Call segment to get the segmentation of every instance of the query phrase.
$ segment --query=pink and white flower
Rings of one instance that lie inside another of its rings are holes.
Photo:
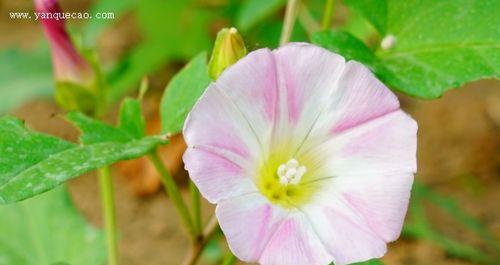
[[[186,169],[204,197],[216,205],[216,216],[234,254],[241,260],[268,265],[324,265],[333,261],[338,265],[362,261],[383,256],[386,251],[386,244],[397,239],[400,233],[407,208],[416,165],[416,141],[417,123],[401,110],[397,97],[388,89],[364,66],[354,61],[345,62],[343,57],[313,45],[294,43],[275,50],[263,49],[254,51],[226,70],[217,81],[211,84],[190,113],[185,125],[184,134],[188,147],[184,157]]]
[[[36,13],[38,13],[45,33],[50,43],[52,54],[52,58],[54,69],[54,74],[57,81],[64,82],[70,82],[86,86],[93,82],[94,76],[94,71],[87,61],[79,54],[75,48],[65,27],[65,21],[62,17],[63,14],[57,0],[34,0]]]

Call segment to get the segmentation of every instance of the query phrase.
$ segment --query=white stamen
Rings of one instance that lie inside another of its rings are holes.
[[[286,165],[283,165],[283,164],[279,166],[277,172],[278,176],[284,176],[286,173]]]
[[[282,164],[278,167],[277,172],[279,179],[281,184],[285,185],[289,185],[290,184],[295,185],[299,183],[303,175],[305,174],[306,170],[307,170],[305,166],[299,166],[298,160],[294,159],[290,159],[286,164]]]
[[[297,170],[296,176],[300,178],[301,177],[303,176],[306,171],[307,170],[305,166],[300,166]]]
[[[287,170],[285,176],[288,178],[293,178],[291,177],[295,176],[296,172],[297,172],[296,168],[291,168]]]
[[[286,164],[286,165],[288,169],[293,168],[299,167],[298,166],[299,164],[297,160],[295,159],[290,159]]]

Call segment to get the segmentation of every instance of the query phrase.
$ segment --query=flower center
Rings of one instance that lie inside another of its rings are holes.
[[[306,167],[304,166],[300,166],[297,160],[293,158],[286,163],[280,165],[277,170],[277,174],[279,178],[280,183],[284,185],[295,185],[299,183],[302,177],[306,171]]]
[[[269,201],[285,208],[291,208],[296,207],[306,202],[316,190],[314,186],[307,184],[311,177],[307,172],[307,165],[303,164],[300,164],[298,159],[287,157],[287,152],[274,152],[262,163],[256,178],[256,182],[261,194],[267,197]]]

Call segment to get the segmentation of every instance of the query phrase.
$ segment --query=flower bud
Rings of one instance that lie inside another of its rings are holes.
[[[225,28],[219,31],[217,35],[214,48],[208,65],[209,69],[209,74],[211,78],[215,80],[225,69],[233,64],[246,55],[247,51],[245,47],[244,42],[241,36],[233,26],[232,28]]]
[[[65,27],[65,21],[60,15],[62,12],[56,0],[34,0],[36,12],[40,14],[39,16],[43,29],[51,47],[54,75],[56,82],[55,98],[61,107],[67,110],[77,110],[89,113],[95,111],[98,94],[98,90],[96,74],[93,68],[77,50],[73,44]]]

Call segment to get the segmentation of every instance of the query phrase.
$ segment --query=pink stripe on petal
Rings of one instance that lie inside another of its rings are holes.
[[[354,128],[345,134],[338,136],[337,143],[343,147],[337,152],[336,158],[338,163],[344,165],[346,170],[355,163],[363,164],[365,168],[372,169],[373,174],[382,170],[386,172],[412,173],[416,172],[416,156],[417,126],[414,120],[406,114],[401,111],[397,111],[389,114],[379,119]],[[344,170],[338,170],[339,175]],[[378,167],[380,170],[373,170]]]
[[[287,213],[279,207],[271,205],[263,196],[258,193],[254,193],[226,200],[220,201],[216,209],[216,215],[219,221],[220,226],[226,237],[231,251],[241,260],[248,262],[254,262],[258,260],[273,235],[281,224]]]
[[[315,265],[324,265],[328,264],[333,260],[332,256],[328,254],[306,217],[300,212],[291,212],[288,217],[284,220],[282,224],[275,232],[272,238],[267,245],[258,262],[263,265],[280,265],[284,264],[291,265],[302,265],[306,264]]]
[[[215,153],[201,149],[194,149],[189,147],[184,154],[183,159],[186,170],[190,172],[190,177],[205,198],[212,203],[216,203],[220,200],[237,196],[251,192],[256,192],[257,189],[251,178],[243,168],[227,158]]]
[[[280,101],[279,112],[279,123],[275,127],[275,138],[280,138],[279,135],[285,133],[290,133],[292,138],[295,139],[295,145],[300,145],[314,124],[317,118],[324,110],[328,108],[331,101],[331,96],[335,89],[344,67],[345,63],[343,57],[316,46],[303,43],[292,43],[279,48],[273,52],[276,58],[280,83],[279,92]]]
[[[231,101],[221,93],[213,83],[212,83],[195,105],[186,120],[183,132],[185,140],[188,146],[203,146],[225,150],[239,156],[241,160],[253,161],[259,157],[261,152],[259,140],[252,130],[248,123]]]
[[[215,136],[213,140],[210,144],[212,147],[220,149],[225,149],[244,158],[250,158],[250,154],[245,142],[240,138],[234,135],[230,134],[227,134],[222,137],[220,136]],[[221,130],[225,130],[222,128],[227,128],[228,126],[225,127],[221,122]]]
[[[327,141],[317,143],[313,146],[307,146],[298,154],[298,159],[303,159],[303,163],[314,165],[308,168],[309,172],[318,178],[329,176],[341,177],[345,175],[375,174],[412,173],[416,172],[416,159],[417,125],[409,116],[401,111],[397,111],[349,129],[333,137]]]
[[[288,93],[287,95],[288,109],[289,113],[288,115],[289,119],[293,124],[297,123],[300,117],[300,112],[302,108],[302,102],[305,98],[301,95],[298,94],[302,91],[298,91],[298,89],[293,89],[291,88],[292,84],[288,83],[286,85]]]
[[[329,191],[325,191],[318,195],[315,202],[301,208],[309,218],[318,236],[321,240],[328,252],[332,255],[336,265],[341,265],[359,262],[383,256],[387,250],[385,241],[372,231],[362,217],[351,209],[346,203],[336,198],[336,194]]]
[[[370,175],[362,177],[358,176],[345,177],[336,179],[335,183],[342,192],[343,196],[350,205],[363,216],[365,220],[369,225],[371,229],[387,242],[395,241],[399,236],[401,231],[408,206],[413,179],[413,174],[402,174],[400,175],[388,175],[384,176]]]
[[[269,49],[261,49],[252,52],[224,71],[215,83],[228,97],[253,127],[257,135],[261,137],[263,142],[275,119],[277,99],[277,77],[275,59]]]
[[[332,133],[338,133],[345,130],[399,109],[399,102],[397,98],[383,83],[379,81],[367,67],[355,61],[350,61],[347,64],[335,94],[336,99],[332,111],[336,112],[331,129]]]
[[[374,153],[379,152],[383,152],[381,148],[385,149],[389,146],[383,145],[381,147],[381,143],[385,143],[394,145],[399,137],[394,135],[390,132],[399,131],[397,127],[401,125],[399,123],[395,123],[391,124],[386,122],[385,123],[377,125],[377,127],[372,128],[369,130],[362,130],[359,134],[353,133],[353,137],[345,144],[340,152],[340,155],[345,156],[361,155]],[[405,145],[399,145],[399,146],[403,152]],[[356,129],[352,130],[356,132]]]

